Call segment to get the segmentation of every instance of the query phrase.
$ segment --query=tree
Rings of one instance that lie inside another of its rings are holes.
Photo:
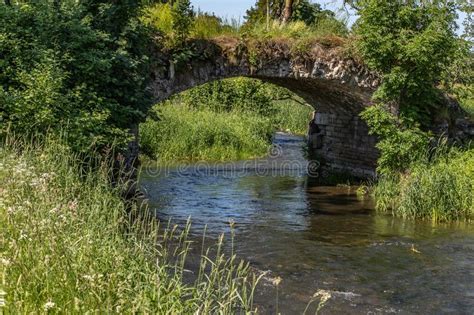
[[[62,1],[58,8],[53,1],[43,0],[29,3],[26,10],[24,5],[0,6],[0,92],[0,122],[0,137],[10,130],[16,133],[38,136],[45,133],[62,131],[64,139],[77,152],[91,152],[109,148],[115,143],[121,148],[125,148],[129,138],[128,129],[142,119],[150,99],[146,92],[147,64],[147,32],[133,17],[139,8],[138,1]]]
[[[292,17],[293,10],[294,0],[285,0],[285,5],[283,11],[283,13],[281,19],[282,22],[285,23],[289,22]]]
[[[449,68],[456,51],[457,41],[455,33],[456,27],[456,5],[452,2],[404,0],[388,1],[378,0],[355,1],[360,15],[354,28],[358,38],[357,47],[364,60],[370,68],[380,73],[383,78],[382,84],[374,95],[376,100],[394,105],[405,115],[417,121],[428,122],[432,111],[440,101],[440,94],[436,86],[440,80],[445,69]]]
[[[368,107],[361,115],[369,127],[370,133],[378,136],[377,148],[381,151],[377,170],[382,174],[389,174],[393,172],[403,172],[424,153],[429,143],[429,133],[425,132],[440,105],[446,105],[438,86],[443,76],[457,58],[460,43],[455,33],[456,27],[456,13],[457,5],[452,1],[432,1],[400,0],[389,1],[381,0],[361,0],[352,2],[360,17],[354,27],[357,38],[356,46],[365,63],[382,76],[382,83],[374,94],[375,106]]]
[[[247,10],[246,21],[246,26],[263,23],[266,21],[267,15],[267,4],[269,9],[269,18],[275,20],[279,20],[283,22],[294,21],[302,21],[309,25],[315,25],[324,18],[335,19],[334,13],[328,10],[323,10],[319,4],[310,2],[309,0],[301,0],[297,1],[291,0],[257,0],[256,4],[251,9]]]
[[[172,6],[172,15],[173,27],[175,34],[175,46],[182,46],[188,37],[190,32],[194,17],[193,9],[191,5],[190,0],[175,0],[175,2]]]

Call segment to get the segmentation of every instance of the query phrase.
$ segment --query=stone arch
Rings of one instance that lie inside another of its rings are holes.
[[[265,46],[250,48],[248,44],[226,39],[228,40],[200,41],[193,43],[197,52],[194,57],[178,69],[170,62],[170,56],[162,55],[158,56],[157,64],[163,65],[154,69],[152,81],[149,88],[156,102],[162,101],[182,91],[216,80],[235,77],[250,77],[284,87],[301,97],[317,111],[312,124],[317,126],[318,133],[313,133],[310,125],[309,136],[310,148],[333,169],[350,172],[355,175],[364,177],[374,175],[378,152],[375,147],[376,139],[368,134],[368,127],[359,117],[360,112],[371,103],[371,97],[380,80],[364,66],[349,58],[344,58],[340,48],[314,44],[304,53],[292,51],[290,43],[268,42]]]

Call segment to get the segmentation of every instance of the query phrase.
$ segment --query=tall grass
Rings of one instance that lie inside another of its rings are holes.
[[[181,229],[168,225],[164,227],[135,207],[132,212],[135,219],[131,220],[125,204],[119,196],[119,188],[113,190],[109,184],[110,167],[104,160],[95,171],[84,167],[82,161],[57,142],[51,141],[44,145],[39,146],[9,139],[3,143],[0,152],[0,313],[15,314],[65,313],[128,313],[191,314],[251,312],[253,291],[257,280],[249,271],[248,264],[238,261],[234,255],[227,257],[222,254],[222,237],[214,250],[202,250],[199,267],[192,280],[187,285],[184,276],[190,248],[196,245],[188,239],[189,225]]]
[[[409,173],[382,177],[376,185],[374,190],[377,210],[406,218],[428,219],[437,222],[474,219],[474,149],[463,151],[455,149],[448,150],[444,149],[439,149],[435,156],[414,164],[411,168]]]
[[[308,131],[308,124],[311,119],[311,116],[314,109],[308,105],[298,104],[293,101],[289,100],[283,101],[277,101],[273,102],[273,106],[275,110],[274,114],[270,117],[272,124],[277,130],[286,132],[298,135],[305,135]]]
[[[307,40],[311,38],[318,38],[328,36],[336,36],[345,37],[348,33],[347,28],[344,23],[334,19],[321,19],[317,24],[310,26],[301,21],[297,21],[286,23],[282,23],[276,20],[271,21],[269,25],[265,23],[258,23],[247,28],[244,28],[243,33],[246,37],[258,39],[287,39],[285,40],[294,39],[303,39]]]
[[[208,160],[219,161],[245,159],[263,155],[267,152],[272,134],[272,129],[270,120],[261,116],[242,112],[217,112],[206,109],[194,109],[182,104],[169,102],[164,105],[155,107],[160,120],[148,119],[141,127],[141,143],[143,152],[163,163],[174,162]]]
[[[210,39],[215,38],[221,36],[231,36],[238,37],[240,32],[240,26],[237,20],[233,19],[229,21],[225,20],[208,13],[198,12],[195,17],[190,36],[195,39]]]

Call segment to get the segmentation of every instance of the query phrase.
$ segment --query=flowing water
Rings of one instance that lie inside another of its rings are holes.
[[[213,165],[201,163],[168,169],[146,168],[141,177],[141,183],[152,207],[156,208],[161,219],[182,223],[190,216],[193,224],[192,233],[198,240],[207,225],[207,234],[216,237],[220,234],[229,232],[229,220],[235,221],[235,245],[238,256],[247,260],[255,269],[269,272],[261,284],[256,300],[263,314],[275,314],[277,310],[283,314],[302,314],[315,293],[328,294],[330,298],[321,310],[320,314],[474,314],[474,226],[467,224],[434,225],[426,222],[399,219],[374,213],[372,200],[358,200],[354,187],[322,187],[306,173],[311,167],[302,154],[303,138],[279,133],[273,141],[276,145],[268,158],[242,162]],[[277,302],[276,291],[271,280],[277,277],[282,277]],[[319,298],[309,308],[308,314],[314,314]]]

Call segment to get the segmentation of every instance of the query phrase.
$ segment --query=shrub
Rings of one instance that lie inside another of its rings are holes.
[[[361,114],[361,117],[367,122],[370,134],[374,134],[379,138],[376,146],[380,151],[380,156],[377,162],[378,164],[377,170],[380,175],[388,175],[399,172],[403,172],[409,168],[411,164],[419,160],[427,150],[430,138],[428,134],[420,130],[414,122],[400,118],[388,112],[385,106],[381,105],[377,105],[366,108]]]
[[[147,58],[145,54],[147,31],[134,21],[135,7],[131,5],[114,5],[95,2],[63,2],[57,7],[52,1],[35,1],[26,4],[0,5],[0,98],[2,102],[0,136],[5,136],[8,131],[37,135],[50,131],[62,132],[68,144],[78,152],[93,152],[107,148],[113,143],[124,149],[128,141],[128,131],[131,125],[142,118],[142,112],[149,104],[149,98],[145,91]]]
[[[355,28],[358,50],[364,61],[369,67],[382,75],[383,79],[381,84],[374,96],[377,101],[388,103],[396,103],[402,114],[425,124],[430,124],[430,114],[440,103],[440,94],[435,84],[440,81],[445,70],[449,68],[455,58],[458,43],[455,35],[456,23],[456,6],[452,0],[444,3],[430,2],[415,3],[407,5],[401,1],[390,1],[370,0],[357,2],[360,17],[357,22]]]

